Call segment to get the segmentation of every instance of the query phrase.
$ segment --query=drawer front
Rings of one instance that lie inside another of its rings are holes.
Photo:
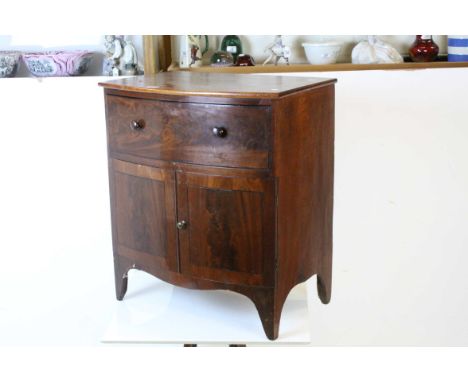
[[[232,167],[269,168],[271,107],[265,106],[239,106],[169,102],[112,96],[106,96],[106,102],[109,148],[111,153],[120,153],[155,159],[210,165]]]

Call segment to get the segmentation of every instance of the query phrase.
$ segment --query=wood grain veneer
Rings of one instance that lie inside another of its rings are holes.
[[[182,287],[204,289],[229,289],[249,297],[257,307],[266,335],[271,339],[277,339],[282,308],[291,288],[317,274],[319,299],[324,303],[329,303],[331,290],[334,132],[334,79],[321,79],[181,73],[165,73],[154,77],[137,77],[100,84],[105,88],[115,281],[117,298],[122,299],[126,293],[128,269],[135,268],[144,270],[163,280]]]

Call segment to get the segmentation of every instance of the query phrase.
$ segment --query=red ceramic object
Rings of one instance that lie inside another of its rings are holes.
[[[239,54],[237,58],[237,60],[235,66],[255,66],[255,62],[252,56],[251,56],[247,54]]]
[[[417,62],[428,62],[435,61],[437,57],[439,52],[439,48],[437,44],[433,40],[431,35],[416,35],[416,39],[411,46],[409,50],[409,54],[412,61]]]

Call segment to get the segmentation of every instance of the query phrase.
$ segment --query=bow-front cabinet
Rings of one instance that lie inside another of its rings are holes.
[[[116,292],[119,301],[123,298],[127,289],[128,271],[133,268],[140,269],[177,286],[200,289],[228,289],[242,294],[254,301],[268,339],[277,339],[282,307],[291,289],[316,274],[320,300],[325,303],[329,302],[331,288],[334,136],[334,80],[311,78],[232,74],[171,72],[150,76],[140,76],[101,83],[105,90],[111,210]]]

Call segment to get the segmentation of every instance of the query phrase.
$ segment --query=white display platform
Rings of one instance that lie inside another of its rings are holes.
[[[269,341],[265,335],[255,306],[248,298],[234,292],[218,290],[194,290],[173,286],[141,271],[131,270],[129,274],[128,291],[123,300],[115,302],[115,312],[110,324],[102,339],[103,343],[139,343],[217,345],[239,344],[254,345],[306,345],[310,343],[310,321],[307,300],[306,284],[297,285],[289,295],[283,309],[278,340]]]

